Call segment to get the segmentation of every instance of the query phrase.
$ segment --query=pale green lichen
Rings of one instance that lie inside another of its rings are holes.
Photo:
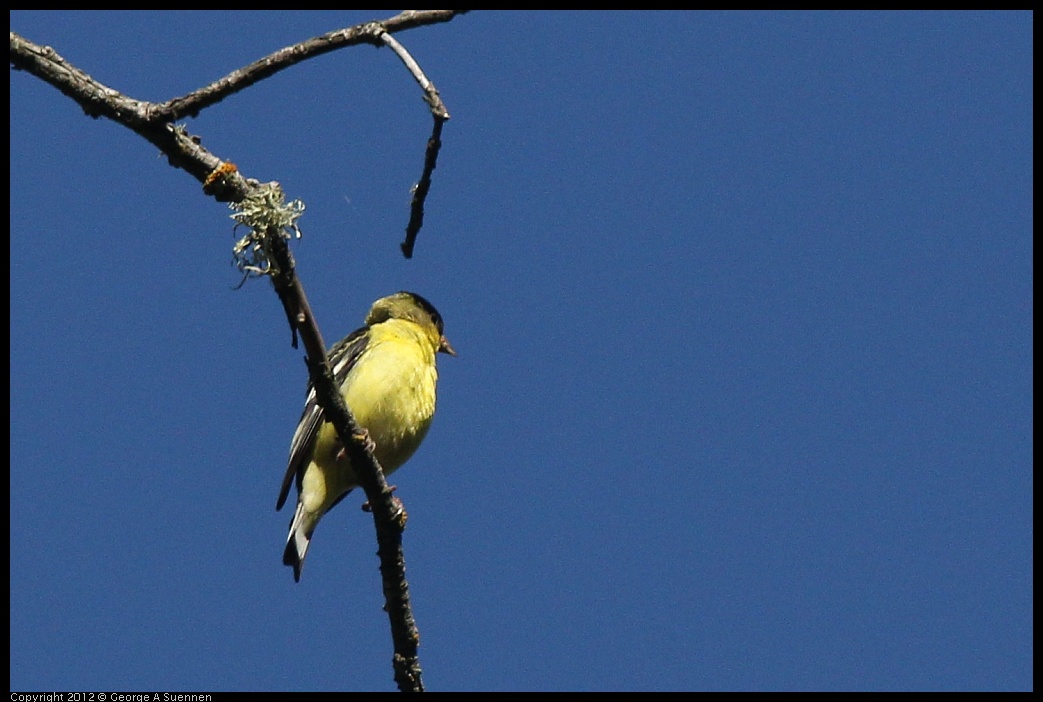
[[[244,283],[246,278],[277,274],[278,269],[272,257],[270,247],[270,236],[279,236],[285,239],[302,237],[297,221],[303,214],[306,205],[298,199],[285,203],[285,196],[277,182],[263,185],[245,199],[229,205],[235,212],[230,216],[237,222],[236,227],[245,226],[249,231],[233,246],[233,261],[239,270],[244,273]]]

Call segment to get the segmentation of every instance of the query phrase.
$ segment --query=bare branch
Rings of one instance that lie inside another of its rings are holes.
[[[211,153],[175,119],[197,116],[202,110],[263,79],[300,62],[343,47],[365,43],[392,48],[420,85],[434,118],[434,129],[427,145],[423,175],[415,188],[406,240],[401,248],[408,259],[423,219],[423,207],[439,151],[442,126],[449,116],[436,88],[401,44],[390,35],[417,27],[453,20],[462,10],[405,11],[389,19],[338,30],[280,50],[190,94],[160,103],[132,99],[96,80],[68,62],[50,47],[37,45],[11,31],[10,36],[10,61],[13,68],[35,75],[75,101],[91,118],[106,117],[133,130],[161,150],[172,166],[183,169],[202,183],[204,192],[219,201],[240,203],[279,186],[244,177],[235,166]],[[263,247],[273,262],[269,269],[254,270],[268,274],[284,308],[293,333],[294,348],[299,334],[306,350],[308,367],[318,400],[336,430],[357,472],[373,513],[379,547],[383,588],[393,637],[395,678],[401,690],[424,690],[417,653],[419,637],[411,611],[401,543],[404,511],[392,496],[381,469],[365,441],[354,438],[363,434],[343,401],[326,358],[324,341],[294,266],[292,256],[280,226],[257,226],[249,245]]]
[[[345,47],[365,43],[392,48],[421,87],[434,119],[432,134],[427,143],[422,174],[412,191],[410,215],[401,249],[406,259],[411,258],[424,217],[424,208],[440,148],[443,123],[451,117],[436,88],[407,50],[390,35],[417,27],[449,21],[467,10],[408,10],[386,20],[370,22],[331,32],[279,50],[200,89],[162,103],[134,100],[92,78],[84,72],[68,63],[50,47],[39,46],[11,31],[10,61],[13,67],[35,75],[73,99],[92,117],[106,117],[135,131],[159,148],[173,166],[182,168],[202,182],[224,163],[201,146],[200,139],[189,136],[185,128],[175,128],[172,123],[177,120],[196,116],[204,109],[261,80],[309,58]],[[220,201],[237,201],[247,194],[244,183],[234,177],[223,184],[230,187],[211,188],[207,192]]]
[[[381,45],[384,36],[422,26],[450,21],[456,16],[465,12],[461,10],[425,10],[421,11],[405,11],[394,17],[381,21],[376,21],[330,32],[279,50],[196,91],[156,106],[157,113],[167,120],[172,120],[196,116],[201,110],[222,100],[226,97],[272,75],[303,61],[344,47],[361,44]]]
[[[431,110],[434,122],[432,134],[427,143],[423,171],[420,179],[413,188],[411,202],[410,217],[406,230],[406,237],[400,246],[405,258],[411,259],[417,235],[423,223],[424,207],[431,182],[431,176],[435,167],[441,144],[440,139],[443,125],[450,117],[437,89],[427,77],[411,54],[390,34],[386,33],[381,36],[382,41],[395,52],[412,74],[424,92],[424,98]]]
[[[412,74],[425,93],[425,100],[430,106],[435,119],[449,120],[450,116],[441,99],[438,91],[422,70],[416,61],[409,53],[393,36],[386,32],[381,35],[382,41],[395,52]]]
[[[431,174],[436,166],[437,158],[441,145],[440,135],[445,120],[435,116],[433,131],[427,143],[423,171],[420,179],[414,187],[411,200],[410,217],[406,230],[406,239],[399,245],[406,259],[412,258],[417,235],[423,223],[425,201],[431,185]]]

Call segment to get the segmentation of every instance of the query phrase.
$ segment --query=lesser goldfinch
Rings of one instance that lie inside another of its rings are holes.
[[[328,353],[329,363],[347,405],[359,425],[366,429],[375,446],[374,453],[386,476],[396,470],[415,452],[430,427],[436,404],[436,353],[457,355],[443,334],[443,319],[435,308],[418,294],[402,291],[375,301],[365,319],[365,325],[335,344]],[[324,419],[324,411],[317,405],[315,389],[309,381],[305,408],[292,439],[288,464],[276,508],[282,509],[295,478],[298,492],[297,507],[289,531],[282,562],[294,568],[294,579],[299,582],[301,569],[314,529],[323,516],[360,483],[333,426]]]

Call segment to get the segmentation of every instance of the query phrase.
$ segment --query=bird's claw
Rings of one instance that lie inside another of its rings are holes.
[[[370,454],[374,454],[376,447],[367,429],[362,428],[360,432],[352,435],[354,440],[363,442],[366,449]],[[337,462],[348,459],[347,449],[341,444],[334,458]]]
[[[401,500],[393,495],[391,498],[393,511],[392,516],[393,521],[397,524],[400,529],[404,529],[408,519],[408,515]],[[371,502],[367,501],[362,504],[362,510],[366,512],[372,512],[372,507]],[[397,486],[389,486],[389,491],[393,492],[397,490]]]

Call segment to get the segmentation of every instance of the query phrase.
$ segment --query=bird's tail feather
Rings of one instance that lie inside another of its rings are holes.
[[[294,517],[291,523],[283,556],[283,564],[294,567],[294,576],[295,582],[299,582],[303,562],[310,544],[311,534],[315,528],[313,523],[306,528],[304,507],[302,503],[298,503]]]

